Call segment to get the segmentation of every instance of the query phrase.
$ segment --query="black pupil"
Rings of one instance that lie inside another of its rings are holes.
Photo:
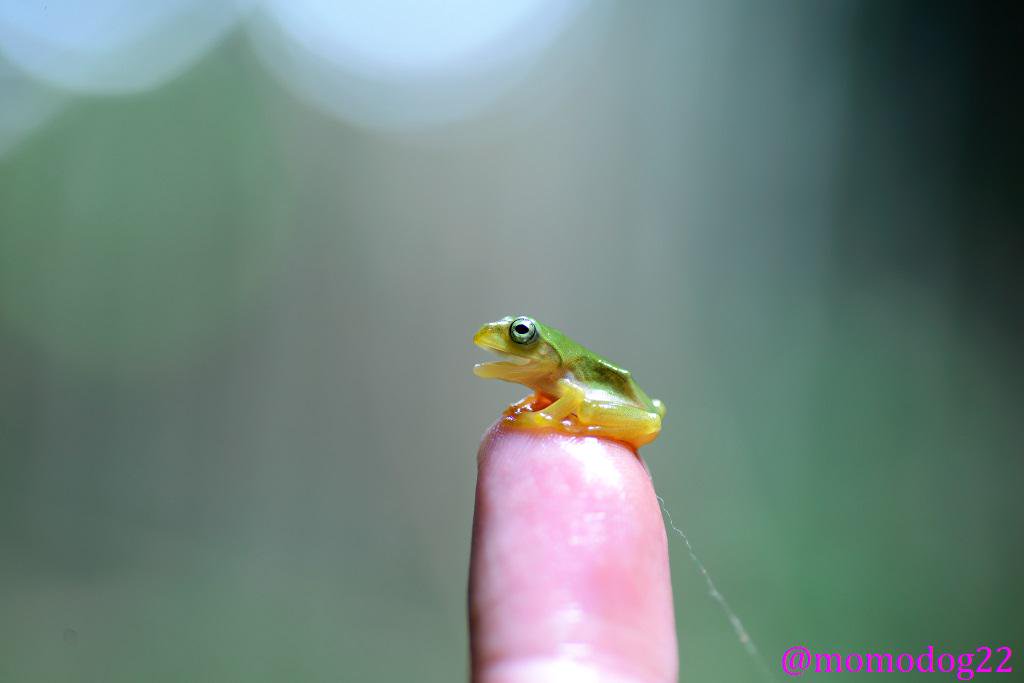
[[[521,335],[525,335],[529,332],[529,328],[524,324],[519,324],[514,327],[514,329],[517,333]]]

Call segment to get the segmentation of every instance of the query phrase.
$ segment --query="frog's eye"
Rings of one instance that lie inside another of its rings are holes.
[[[537,337],[538,332],[535,321],[527,317],[519,317],[512,321],[509,328],[509,335],[512,341],[519,344],[528,344],[534,341]]]

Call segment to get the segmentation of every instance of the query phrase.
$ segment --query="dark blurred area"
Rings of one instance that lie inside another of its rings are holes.
[[[530,313],[628,368],[646,391],[667,401],[666,431],[643,451],[660,494],[773,667],[792,644],[831,651],[918,651],[1022,644],[1022,397],[1024,158],[1020,5],[1013,3],[856,2],[454,3],[446,10],[393,1],[374,12],[354,3],[163,0],[145,5],[99,0],[89,12],[73,2],[9,4],[0,17],[0,681],[453,681],[466,677],[465,593],[477,439],[521,389],[474,379],[471,334],[485,320]],[[678,540],[670,537],[683,681],[747,681],[759,677]]]
[[[956,291],[954,307],[970,322],[988,327],[1012,344],[1018,341],[1024,316],[1018,262],[1021,252],[1021,176],[1013,162],[1024,155],[1024,136],[1020,122],[1024,109],[1019,81],[1020,55],[1017,44],[1024,15],[1019,5],[1012,3],[867,3],[857,9],[851,84],[854,121],[848,158],[856,169],[848,174],[852,186],[847,202],[874,205],[908,202],[905,191],[908,182],[916,191],[917,210],[938,212],[939,221],[911,216],[888,230],[866,231],[843,225],[840,259],[863,278],[867,271],[891,270],[894,278],[905,279],[910,275],[938,288],[949,282]],[[891,169],[881,168],[876,159],[897,146],[907,153],[884,157]]]

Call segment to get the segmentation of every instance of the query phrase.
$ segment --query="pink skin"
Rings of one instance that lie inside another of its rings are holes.
[[[631,449],[613,441],[496,427],[486,435],[480,449],[469,594],[473,683],[667,683],[677,680],[677,648],[665,529],[653,487],[644,463]]]

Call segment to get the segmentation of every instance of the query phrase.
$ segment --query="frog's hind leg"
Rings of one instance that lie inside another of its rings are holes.
[[[624,441],[638,447],[651,441],[659,434],[661,427],[661,414],[626,404],[611,404],[592,402],[585,402],[576,410],[581,429],[581,433]],[[659,401],[654,407],[659,408]]]
[[[666,411],[665,404],[661,400],[657,399],[652,399],[652,403],[654,407],[656,412],[658,413],[659,417],[664,418]]]

